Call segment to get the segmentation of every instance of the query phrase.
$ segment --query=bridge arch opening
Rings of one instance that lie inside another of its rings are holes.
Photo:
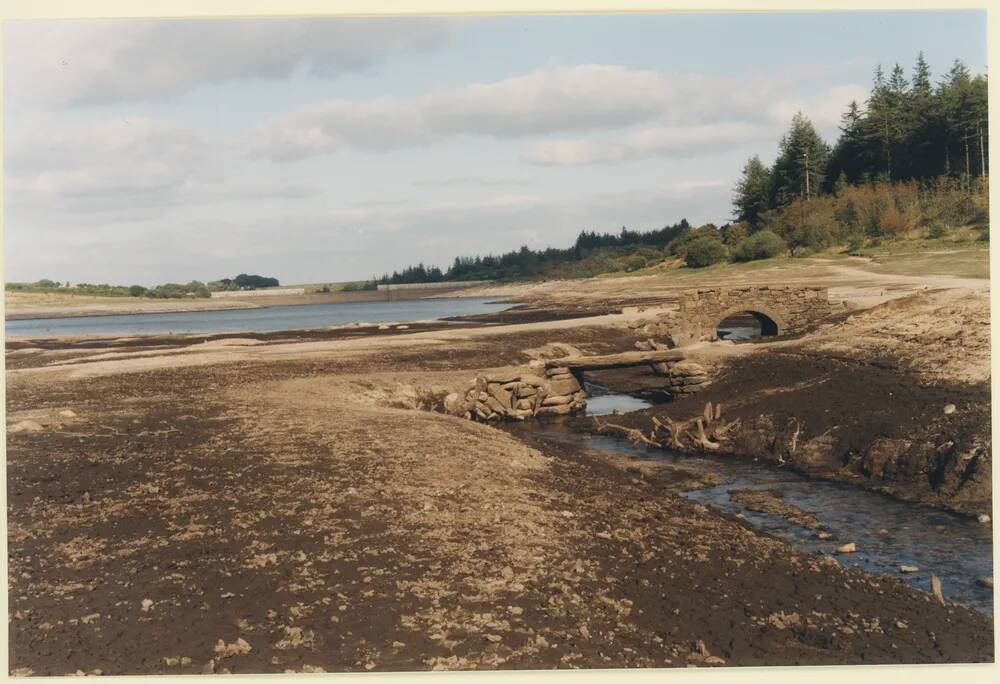
[[[768,315],[758,311],[748,310],[729,313],[716,327],[716,336],[720,339],[727,339],[739,341],[775,336],[779,334],[779,327],[777,322]]]

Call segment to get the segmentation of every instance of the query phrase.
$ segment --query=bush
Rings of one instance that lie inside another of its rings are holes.
[[[833,244],[833,237],[827,229],[811,225],[807,225],[793,231],[788,237],[788,246],[793,256],[799,256],[820,251],[829,247]]]
[[[940,238],[945,236],[947,232],[946,226],[943,221],[938,219],[931,222],[928,231],[928,237],[932,239]]]
[[[645,267],[647,263],[645,258],[640,255],[633,255],[626,260],[625,271],[630,272],[639,270]]]
[[[145,287],[138,285],[134,285],[129,287],[129,296],[134,297],[139,297],[145,295],[147,291]]]
[[[732,260],[742,262],[772,258],[786,251],[788,247],[783,239],[770,230],[762,230],[739,242],[732,250]]]
[[[701,236],[687,243],[684,257],[686,265],[693,268],[706,267],[728,259],[728,250],[722,242],[717,238],[706,236]]]

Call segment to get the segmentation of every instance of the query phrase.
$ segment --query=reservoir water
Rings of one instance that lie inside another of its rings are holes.
[[[524,425],[549,439],[645,459],[661,459],[689,468],[701,469],[726,477],[723,484],[682,493],[683,497],[738,515],[760,531],[788,542],[804,552],[830,554],[840,563],[898,577],[920,590],[929,591],[931,574],[941,578],[945,598],[993,614],[993,591],[977,582],[979,578],[993,576],[991,527],[964,517],[923,506],[910,504],[847,484],[810,478],[777,466],[745,458],[705,455],[691,455],[633,445],[623,439],[600,435],[583,434],[568,427],[564,421],[556,420]],[[732,489],[775,489],[784,501],[812,514],[834,538],[821,541],[815,532],[780,516],[751,511],[729,497]],[[602,394],[603,388],[588,383],[588,416],[630,412],[650,406],[649,402],[628,395]],[[859,552],[852,554],[832,554],[836,546],[855,541]],[[901,565],[918,567],[916,572],[903,574],[899,569]]]
[[[300,329],[309,329],[363,322],[376,323],[430,320],[459,316],[497,312],[510,307],[505,303],[497,303],[486,297],[461,297],[372,302],[358,302],[277,306],[248,309],[117,315],[88,316],[5,321],[6,335],[21,337],[90,336],[118,336],[148,334],[250,332],[261,333]]]

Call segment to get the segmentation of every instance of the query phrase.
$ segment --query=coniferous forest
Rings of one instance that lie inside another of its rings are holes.
[[[779,144],[778,157],[768,166],[757,155],[747,160],[733,194],[733,221],[720,227],[710,224],[695,229],[684,220],[647,233],[623,228],[617,233],[581,232],[572,248],[535,250],[525,247],[497,256],[457,257],[448,269],[420,264],[380,277],[378,283],[401,283],[587,276],[607,272],[638,270],[669,257],[682,257],[688,266],[701,267],[728,260],[746,261],[788,254],[799,256],[841,245],[850,251],[919,232],[929,238],[941,237],[952,228],[969,226],[981,229],[983,239],[988,239],[988,131],[987,76],[974,74],[958,59],[941,79],[933,83],[930,66],[921,52],[909,74],[897,63],[888,73],[879,65],[867,101],[848,103],[841,120],[839,137],[832,146],[824,141],[806,115],[796,114]]]

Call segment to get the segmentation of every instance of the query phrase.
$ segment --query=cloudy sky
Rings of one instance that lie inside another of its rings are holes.
[[[458,254],[500,252],[520,247],[568,246],[580,230],[652,229],[685,217],[695,224],[728,220],[733,185],[747,156],[757,153],[770,162],[781,133],[798,109],[808,115],[832,144],[848,101],[865,99],[875,65],[902,62],[908,69],[922,48],[938,78],[959,57],[977,72],[986,71],[986,33],[984,12],[915,12],[439,18],[151,20],[11,22],[4,23],[5,97],[5,279],[150,284],[259,272],[292,283],[361,279],[419,261],[445,266]]]

